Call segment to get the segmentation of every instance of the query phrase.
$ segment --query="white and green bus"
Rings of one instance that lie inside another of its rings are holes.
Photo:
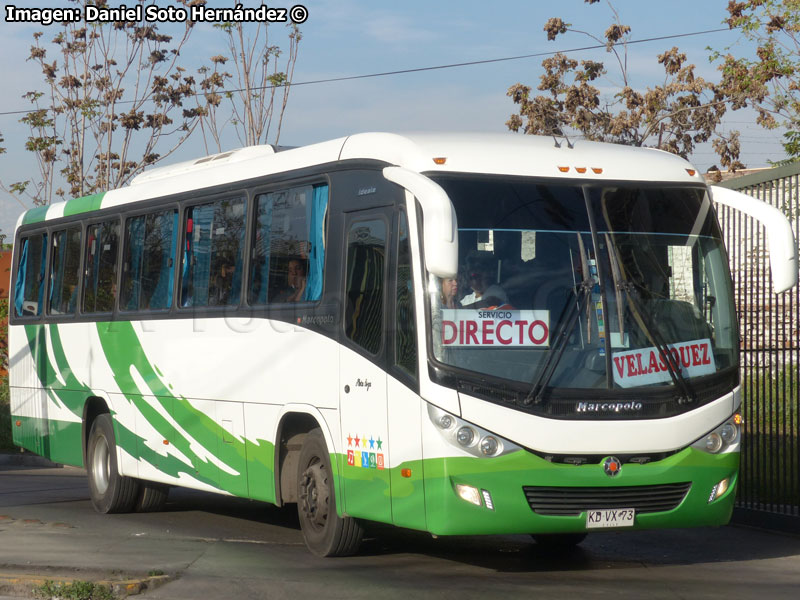
[[[741,435],[738,332],[728,262],[711,199],[750,213],[768,225],[775,289],[787,289],[797,282],[797,254],[791,228],[779,211],[729,190],[710,188],[688,162],[661,151],[515,135],[400,135],[368,133],[299,148],[250,147],[146,172],[121,189],[34,209],[22,215],[15,233],[10,328],[10,377],[14,443],[54,461],[87,468],[92,503],[100,513],[159,510],[173,485],[281,504],[296,503],[305,541],[319,555],[353,554],[359,547],[364,521],[376,521],[443,535],[529,533],[542,543],[578,543],[586,533],[605,528],[640,529],[725,524],[733,511]]]

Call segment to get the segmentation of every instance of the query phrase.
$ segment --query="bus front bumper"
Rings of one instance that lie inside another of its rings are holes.
[[[729,521],[733,507],[739,462],[739,452],[713,455],[691,448],[687,448],[663,460],[647,464],[624,464],[614,477],[607,475],[602,464],[569,465],[552,463],[524,450],[493,459],[457,457],[424,461],[427,529],[435,535],[453,535],[586,532],[596,530],[587,526],[587,512],[606,508],[635,509],[635,516],[624,530],[723,525]],[[536,500],[543,495],[548,498],[550,508],[544,507]],[[720,483],[727,480],[727,489],[719,495],[715,493]],[[552,515],[553,509],[572,511],[570,515]]]

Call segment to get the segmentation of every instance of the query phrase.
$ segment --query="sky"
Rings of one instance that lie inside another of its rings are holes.
[[[588,6],[583,0],[502,0],[495,3],[473,0],[456,0],[387,2],[379,0],[303,0],[309,17],[300,27],[303,36],[288,105],[279,142],[284,145],[303,145],[365,131],[453,131],[506,132],[505,123],[516,107],[505,94],[514,83],[537,86],[544,56],[368,78],[304,85],[313,81],[577,49],[596,43],[584,34],[570,33],[548,42],[542,26],[551,17],[560,17],[574,28],[600,37],[614,17],[606,1]],[[722,28],[728,0],[615,0],[613,4],[622,22],[632,26],[631,40],[690,33]],[[745,53],[750,46],[735,32],[728,31],[629,45],[627,60],[631,86],[641,90],[663,82],[663,71],[655,57],[675,44],[697,66],[696,75],[712,80],[717,77],[716,65],[709,63],[707,47]],[[3,83],[0,113],[27,109],[24,92],[42,87],[42,77],[33,63],[26,61],[33,31],[50,31],[46,26],[0,21],[0,79]],[[767,166],[769,160],[781,160],[781,131],[765,131],[756,124],[752,112],[729,113],[723,129],[741,131],[743,162],[749,167]],[[8,152],[0,157],[0,180],[4,185],[36,176],[36,164],[23,147],[28,132],[18,121],[21,115],[0,115],[0,127]],[[182,55],[188,65],[198,66],[207,58],[224,50],[220,34],[209,25],[197,27]],[[568,53],[575,59],[605,60],[609,75],[597,83],[602,91],[613,95],[620,87],[618,72],[605,50],[585,50]],[[0,191],[0,232],[11,234],[19,214],[31,205]],[[193,141],[171,156],[170,163],[206,155],[201,141]],[[702,172],[718,161],[709,145],[699,147],[691,159]],[[272,40],[285,44],[285,26],[270,25]],[[66,1],[14,3],[18,6],[70,6]],[[290,9],[295,4],[277,1],[269,7]],[[209,0],[209,6],[233,6],[233,2]],[[241,145],[232,137],[226,141],[232,148]],[[244,0],[245,6],[257,6],[260,2]],[[175,2],[159,0],[164,7]]]

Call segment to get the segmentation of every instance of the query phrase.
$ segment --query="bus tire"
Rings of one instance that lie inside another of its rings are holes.
[[[117,464],[115,438],[110,414],[101,414],[96,417],[90,431],[87,448],[87,470],[91,501],[96,511],[104,514],[130,512],[133,508],[138,496],[139,486],[136,479],[120,475]]]
[[[317,556],[325,557],[354,555],[358,550],[364,531],[356,519],[349,517],[340,517],[337,512],[333,477],[328,450],[321,429],[315,428],[306,435],[300,454],[297,473],[297,502],[299,519],[305,542],[310,551]]]
[[[161,484],[145,481],[140,481],[140,489],[134,509],[135,512],[157,512],[163,510],[167,500],[169,492],[169,486]]]
[[[549,550],[558,551],[566,551],[571,549],[583,542],[587,535],[586,533],[563,533],[559,534],[532,534],[533,539],[536,541],[537,545]]]

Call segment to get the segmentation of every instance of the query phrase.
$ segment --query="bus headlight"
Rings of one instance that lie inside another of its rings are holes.
[[[725,422],[695,442],[691,447],[713,454],[727,453],[738,451],[741,434],[740,431],[741,415],[736,413]]]
[[[735,442],[738,437],[738,427],[730,423],[727,423],[720,428],[720,435],[723,441],[727,444],[731,444]]]
[[[459,427],[456,437],[459,444],[466,447],[471,446],[475,436],[474,432],[471,428],[467,426]]]
[[[480,449],[483,454],[487,456],[495,455],[499,447],[499,444],[496,438],[492,436],[487,436],[481,439],[480,445]]]
[[[488,458],[497,457],[521,449],[519,446],[494,434],[461,419],[435,406],[428,404],[428,411],[429,417],[439,433],[449,443],[474,456],[482,458]]]
[[[446,430],[451,428],[454,422],[453,418],[450,414],[445,414],[440,417],[438,424],[440,428]]]
[[[715,432],[713,432],[706,436],[705,441],[705,447],[708,452],[716,454],[722,449],[723,445],[723,440],[720,434]]]

